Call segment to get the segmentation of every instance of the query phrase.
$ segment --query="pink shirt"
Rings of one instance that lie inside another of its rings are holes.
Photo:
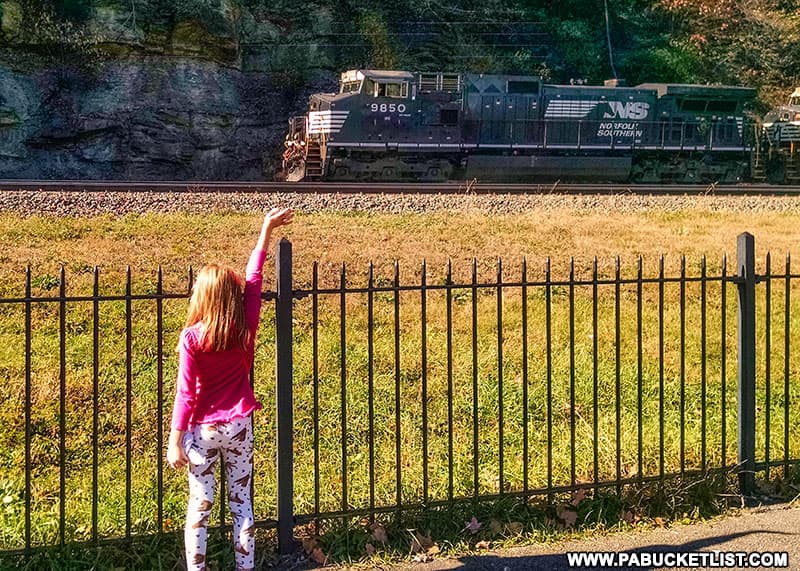
[[[186,430],[195,425],[230,421],[234,419],[248,416],[252,411],[263,408],[255,399],[249,378],[254,353],[255,335],[259,324],[261,304],[262,268],[267,253],[256,248],[251,254],[247,265],[244,292],[244,309],[247,326],[251,333],[251,340],[246,350],[236,348],[224,351],[203,351],[200,346],[202,323],[182,329],[178,346],[179,359],[176,394],[173,410],[171,428],[179,430]]]

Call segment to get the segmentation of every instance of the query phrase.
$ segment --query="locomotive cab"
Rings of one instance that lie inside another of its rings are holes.
[[[350,70],[341,74],[338,93],[312,95],[309,102],[309,111],[302,122],[297,118],[291,119],[284,157],[284,172],[287,180],[447,180],[460,163],[460,146],[461,80],[458,74],[436,73],[413,73],[402,71],[376,70]]]
[[[797,87],[790,96],[787,104],[772,110],[764,116],[762,125],[763,145],[762,153],[766,179],[773,183],[800,183],[800,87]]]
[[[408,72],[379,70],[350,70],[342,73],[338,93],[328,94],[314,94],[310,97],[308,114],[301,120],[297,117],[290,119],[289,132],[286,139],[283,166],[286,181],[315,180],[332,177],[338,169],[340,178],[347,178],[350,168],[347,164],[334,166],[332,162],[334,155],[351,154],[351,149],[359,149],[371,143],[382,146],[389,142],[394,142],[407,126],[407,122],[411,117],[411,104],[416,97],[416,87],[413,83],[414,75]],[[365,131],[367,140],[364,144]]]
[[[784,126],[783,124],[794,126],[800,126],[800,87],[797,87],[791,95],[787,104],[771,111],[764,117],[763,125],[765,129],[777,131]]]
[[[763,121],[763,126],[768,137],[778,144],[782,141],[800,141],[800,87],[797,87],[791,95],[787,104],[779,107],[766,114]]]

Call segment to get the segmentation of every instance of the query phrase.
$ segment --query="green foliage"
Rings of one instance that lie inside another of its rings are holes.
[[[56,288],[60,285],[60,281],[58,277],[47,274],[36,276],[31,279],[31,286],[34,288],[39,288],[43,290],[48,291],[52,290]]]
[[[702,69],[700,65],[700,55],[691,46],[681,45],[672,45],[649,49],[639,49],[628,52],[620,64],[621,75],[632,85],[644,82],[696,83],[700,80]]]
[[[399,64],[397,50],[394,46],[390,36],[388,27],[380,14],[373,12],[369,12],[361,16],[358,24],[359,30],[368,45],[370,46],[366,66],[381,69],[397,69]]]
[[[584,78],[595,85],[611,76],[611,56],[619,75],[633,85],[642,81],[744,84],[759,87],[767,97],[798,81],[800,20],[795,3],[775,0],[758,0],[744,4],[732,0],[687,2],[660,0],[617,0],[609,3],[610,55],[602,3],[570,0],[554,3],[541,3],[464,0],[452,5],[433,0],[385,2],[373,0],[316,0],[310,3],[258,0],[179,0],[132,0],[128,2],[101,0],[21,0],[23,22],[13,40],[52,57],[53,61],[76,61],[78,53],[95,56],[102,39],[89,32],[98,7],[114,6],[120,26],[131,28],[133,36],[162,45],[175,30],[192,22],[192,33],[209,33],[202,40],[211,43],[216,35],[231,53],[246,51],[271,63],[270,71],[305,75],[306,71],[324,69],[334,72],[361,66],[413,70],[537,74],[554,83]],[[282,55],[281,49],[294,49],[294,58]]]
[[[85,22],[91,14],[92,10],[92,0],[54,0],[53,7],[55,12],[60,18],[76,22]]]
[[[588,80],[592,83],[596,83],[602,80],[606,74],[604,63],[605,45],[603,41],[602,30],[592,27],[589,22],[578,20],[565,20],[556,23],[553,33],[560,51],[561,67],[557,70],[562,80],[583,78]]]

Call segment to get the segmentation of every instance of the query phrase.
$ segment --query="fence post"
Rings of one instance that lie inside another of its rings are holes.
[[[294,526],[293,497],[293,368],[292,342],[293,338],[292,323],[293,302],[292,279],[292,243],[283,237],[277,244],[276,267],[276,286],[277,292],[275,318],[276,340],[276,400],[277,422],[277,494],[278,544],[280,554],[287,554],[293,550],[293,530]]]
[[[738,452],[738,462],[740,467],[739,480],[740,491],[744,496],[753,493],[755,465],[755,380],[756,362],[755,307],[755,251],[754,236],[748,233],[742,233],[737,238],[738,330]]]

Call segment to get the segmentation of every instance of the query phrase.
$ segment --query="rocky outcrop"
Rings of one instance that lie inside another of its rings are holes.
[[[47,30],[25,34],[26,16],[18,0],[3,0],[0,5],[0,48],[0,178],[204,180],[269,179],[279,164],[288,117],[304,112],[310,92],[332,89],[336,84],[331,55],[303,39],[313,31],[293,31],[291,24],[266,12],[245,11],[227,0],[216,4],[213,12],[201,18],[172,14],[172,21],[157,25],[132,12],[133,3],[105,0],[92,8],[90,16],[79,28],[69,27],[63,34],[73,34],[79,48],[48,58]],[[312,20],[324,27],[331,18],[325,12]],[[83,62],[83,47],[89,46]]]
[[[312,88],[301,90],[286,89],[272,73],[244,72],[201,61],[166,61],[156,58],[144,61],[110,63],[90,73],[66,69],[48,70],[26,75],[0,68],[0,178],[34,178],[63,179],[82,178],[186,180],[199,179],[267,179],[278,165],[287,118],[302,109]]]

